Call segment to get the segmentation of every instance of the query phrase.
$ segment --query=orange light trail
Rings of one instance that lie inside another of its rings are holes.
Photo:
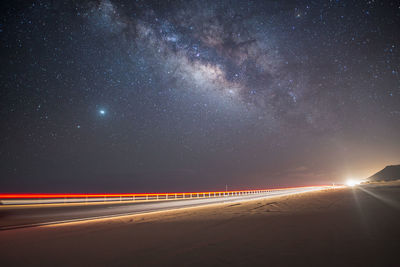
[[[41,199],[64,198],[99,198],[126,197],[130,197],[163,196],[172,196],[199,195],[204,195],[225,194],[230,194],[247,193],[251,192],[258,193],[269,191],[284,190],[297,188],[314,187],[332,187],[327,185],[320,185],[318,186],[304,186],[283,188],[263,189],[242,190],[232,191],[217,191],[195,192],[181,192],[159,193],[123,193],[119,194],[115,193],[109,194],[102,194],[96,193],[92,194],[72,193],[68,194],[56,193],[6,193],[0,194],[0,199]]]

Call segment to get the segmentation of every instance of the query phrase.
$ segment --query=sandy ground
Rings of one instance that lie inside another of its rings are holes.
[[[372,185],[359,189],[346,188],[301,194],[233,204],[221,204],[208,207],[202,207],[88,222],[5,231],[0,232],[0,266],[173,266],[366,266],[400,266],[399,250],[400,246],[400,183],[387,183],[383,185]]]

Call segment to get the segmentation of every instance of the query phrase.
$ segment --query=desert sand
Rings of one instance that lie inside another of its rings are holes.
[[[400,183],[394,182],[353,188],[334,189],[288,196],[230,204],[223,204],[172,211],[168,211],[103,220],[5,231],[0,232],[0,266],[249,266],[400,266],[399,250],[400,246]]]

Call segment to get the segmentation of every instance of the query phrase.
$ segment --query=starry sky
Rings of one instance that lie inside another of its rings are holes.
[[[386,165],[400,163],[400,4],[396,1],[314,1],[188,1],[117,1],[109,0],[87,1],[1,1],[0,48],[1,56],[0,87],[0,192],[124,192],[189,191],[235,189],[339,183],[348,178],[365,178]]]

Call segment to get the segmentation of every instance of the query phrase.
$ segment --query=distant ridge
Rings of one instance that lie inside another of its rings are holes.
[[[386,166],[384,169],[371,176],[366,180],[370,181],[391,181],[400,179],[400,165],[389,165],[391,166]]]

